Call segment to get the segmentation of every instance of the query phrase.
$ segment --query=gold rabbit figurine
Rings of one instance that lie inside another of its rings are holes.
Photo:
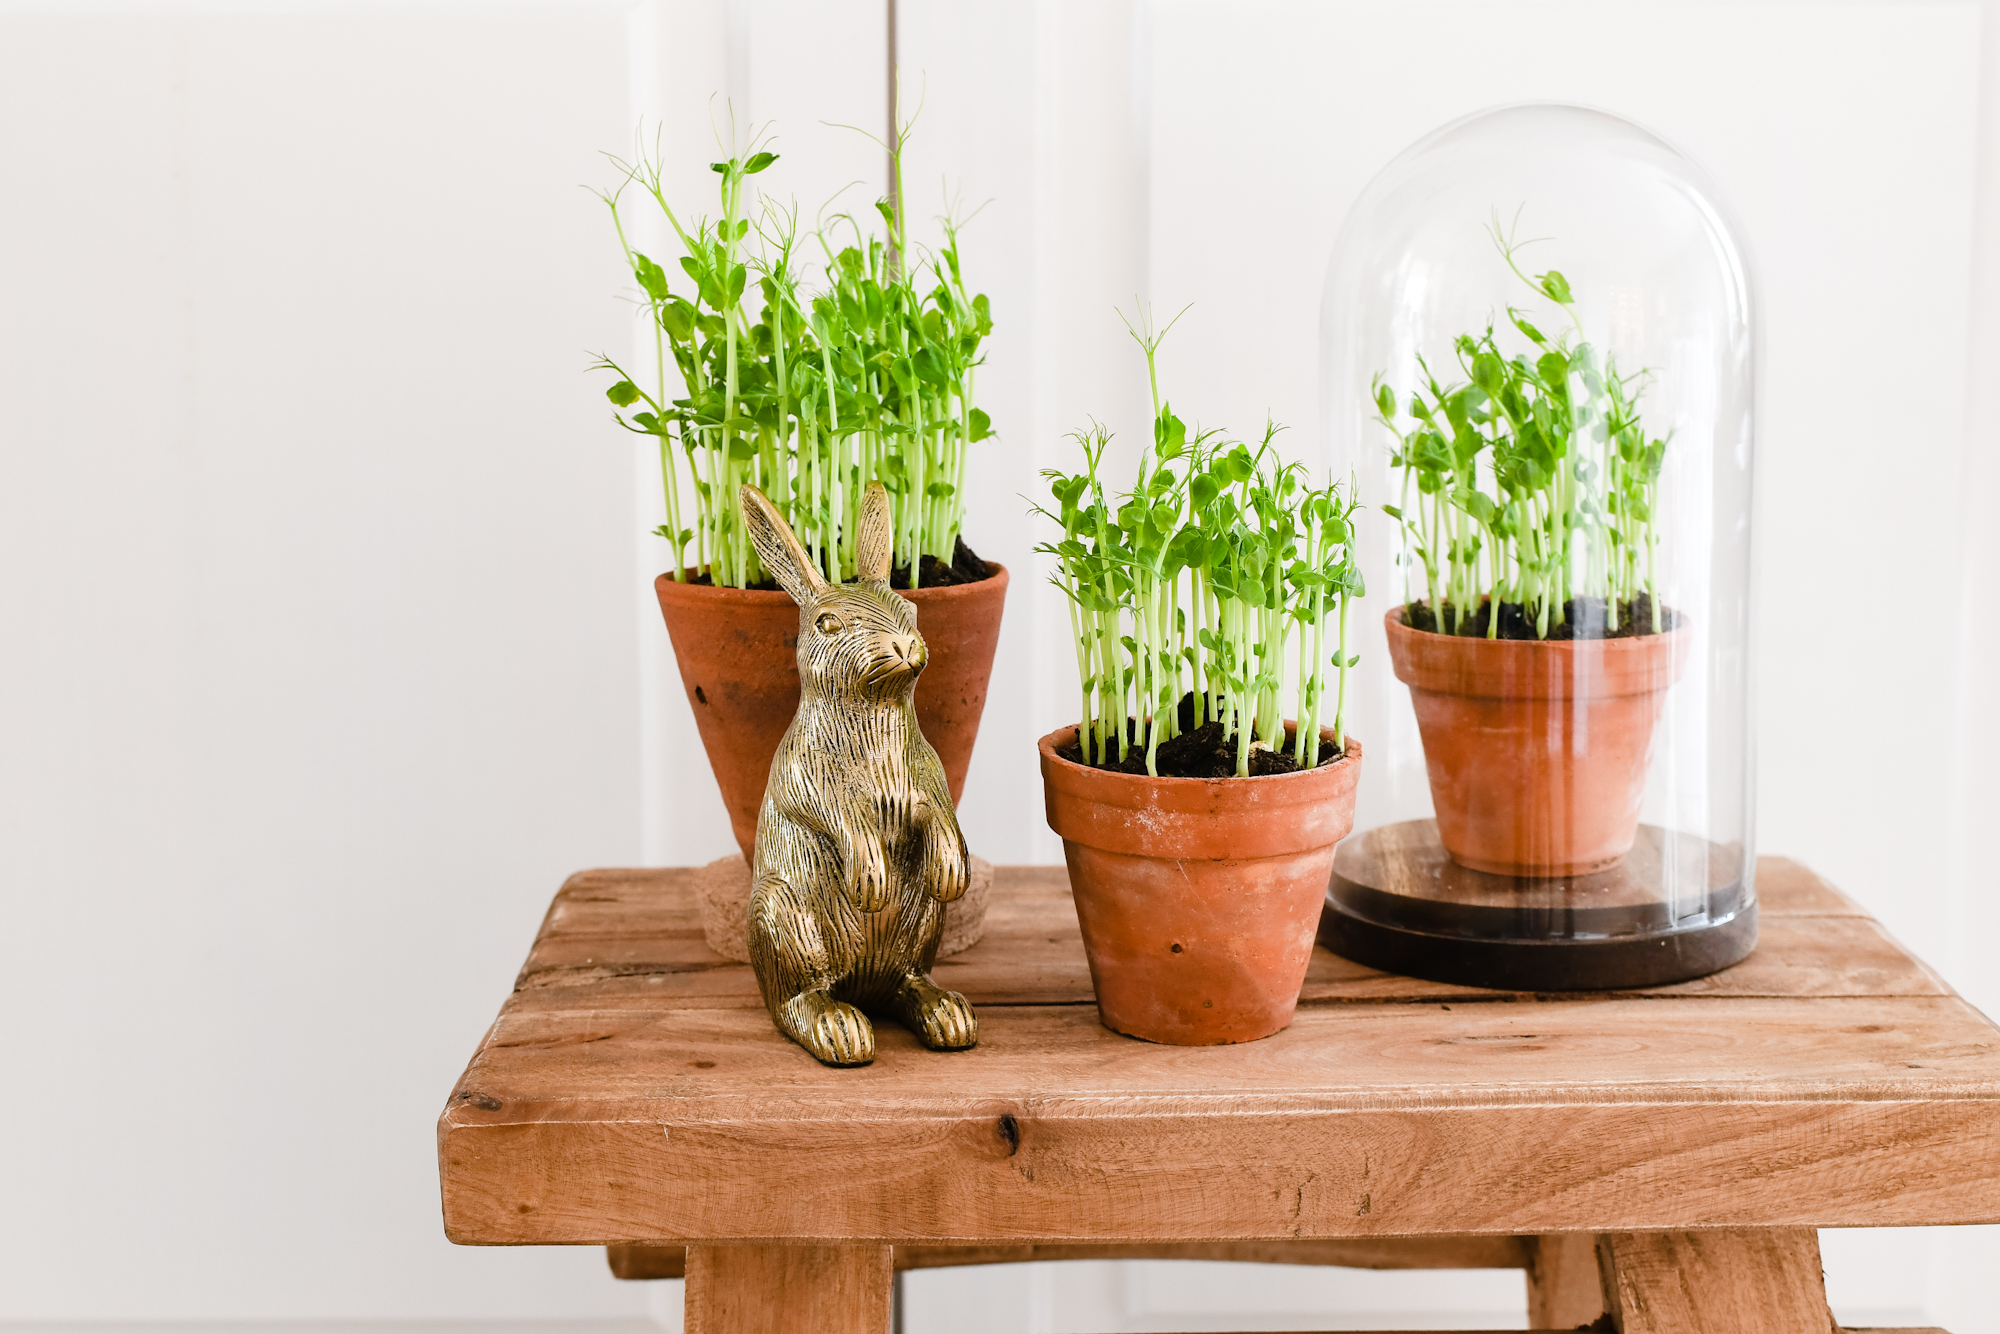
[[[801,607],[797,659],[802,691],[799,708],[775,755],[759,816],[747,929],[752,964],[776,1027],[827,1065],[856,1066],[873,1062],[876,1040],[865,1009],[887,1010],[935,1050],[962,1050],[977,1043],[977,1018],[963,995],[941,989],[929,977],[942,932],[946,904],[968,888],[968,856],[940,760],[919,729],[913,705],[916,681],[928,658],[912,604],[888,584],[893,544],[887,494],[879,482],[869,484],[859,520],[856,584],[827,583],[780,514],[755,486],[740,492],[748,531],[764,566]]]

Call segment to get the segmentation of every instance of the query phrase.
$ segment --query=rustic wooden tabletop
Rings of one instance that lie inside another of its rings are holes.
[[[1171,1048],[1126,1039],[1100,1026],[1062,869],[1002,868],[982,942],[934,971],[978,1007],[981,1043],[970,1053],[931,1053],[886,1020],[871,1068],[828,1070],[772,1029],[750,970],[706,949],[687,870],[596,870],[575,875],[559,892],[514,989],[452,1094],[437,1129],[446,1231],[462,1244],[608,1244],[615,1271],[637,1278],[687,1270],[690,1329],[885,1329],[891,1267],[1080,1255],[1190,1255],[1376,1265],[1524,1267],[1534,1323],[1567,1329],[1606,1315],[1635,1330],[1826,1331],[1815,1227],[2000,1222],[2000,1032],[1861,910],[1795,862],[1760,860],[1761,944],[1747,962],[1706,979],[1628,993],[1536,995],[1473,990],[1383,974],[1316,950],[1295,1024],[1269,1039],[1233,1047]]]

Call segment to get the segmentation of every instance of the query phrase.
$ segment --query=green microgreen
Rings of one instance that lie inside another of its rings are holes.
[[[1331,711],[1334,753],[1345,753],[1344,710],[1348,669],[1358,660],[1347,648],[1348,604],[1364,592],[1353,549],[1353,484],[1309,488],[1302,465],[1280,461],[1274,442],[1280,428],[1269,426],[1255,448],[1212,431],[1191,432],[1159,393],[1156,353],[1165,332],[1143,317],[1129,330],[1146,357],[1153,408],[1152,430],[1131,489],[1114,497],[1103,481],[1103,461],[1112,436],[1098,423],[1072,436],[1084,455],[1082,472],[1046,471],[1053,506],[1034,508],[1061,526],[1062,538],[1036,548],[1056,559],[1053,581],[1068,597],[1080,686],[1079,744],[1088,764],[1118,764],[1143,734],[1147,773],[1157,775],[1157,747],[1180,733],[1179,704],[1191,693],[1196,727],[1215,720],[1234,741],[1236,774],[1247,777],[1253,746],[1286,746],[1287,671],[1297,633],[1292,703],[1292,759],[1303,768],[1319,764],[1321,720],[1328,711],[1326,667],[1337,670]]]
[[[890,494],[896,563],[916,587],[923,555],[950,564],[963,523],[969,446],[994,434],[989,414],[975,405],[975,373],[993,325],[988,297],[969,293],[962,274],[958,217],[941,218],[942,246],[919,254],[911,252],[900,209],[878,203],[885,230],[878,236],[848,215],[834,215],[803,239],[795,210],[748,194],[749,181],[779,162],[765,133],[754,133],[712,169],[719,177],[719,217],[684,222],[667,199],[657,155],[613,160],[623,179],[601,195],[651,321],[653,364],[636,375],[606,356],[595,365],[618,376],[606,393],[625,429],[657,439],[667,522],[656,531],[673,548],[675,577],[685,580],[706,569],[716,585],[748,587],[764,578],[734,499],[745,482],[758,486],[780,510],[830,580],[853,578],[859,501],[870,481],[881,481]],[[683,252],[675,273],[630,245],[620,205],[634,187],[665,216]],[[823,277],[810,289],[803,276],[807,240],[824,256]],[[893,171],[899,181],[907,123],[891,148]],[[693,523],[683,490],[692,487]]]
[[[1493,323],[1453,342],[1463,380],[1443,384],[1420,357],[1418,383],[1404,399],[1378,375],[1373,387],[1374,408],[1395,439],[1390,465],[1400,474],[1400,504],[1381,507],[1403,528],[1405,603],[1416,605],[1409,581],[1418,563],[1437,630],[1467,634],[1482,603],[1487,605],[1484,634],[1497,638],[1503,605],[1515,605],[1537,638],[1546,638],[1576,600],[1603,600],[1611,633],[1625,610],[1646,604],[1652,634],[1662,629],[1662,610],[1654,591],[1658,561],[1657,494],[1668,439],[1648,435],[1638,413],[1647,375],[1621,376],[1615,362],[1587,340],[1568,279],[1556,269],[1530,275],[1521,265],[1522,242],[1495,217],[1488,230],[1508,269],[1570,326],[1552,338],[1521,309],[1507,308],[1508,324],[1527,344],[1506,351]]]

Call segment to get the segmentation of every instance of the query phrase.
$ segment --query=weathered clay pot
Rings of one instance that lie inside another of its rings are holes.
[[[742,854],[752,862],[755,829],[773,755],[796,711],[800,692],[796,658],[800,611],[787,593],[691,585],[662,574],[654,583],[686,692]],[[960,800],[986,696],[1008,581],[1006,568],[995,565],[992,577],[974,584],[896,591],[913,601],[930,660],[918,680],[915,703],[920,729],[941,757],[954,803]]]
[[[1129,1036],[1178,1045],[1212,1045],[1261,1039],[1290,1025],[1308,965],[1337,844],[1352,828],[1362,747],[1350,737],[1346,757],[1331,765],[1292,774],[1219,780],[1145,777],[1106,772],[1061,759],[1055,748],[1076,738],[1071,726],[1045,736],[1039,744],[1048,823],[1062,837],[1074,900],[1104,1025]]]
[[[1652,736],[1668,690],[1684,669],[1692,638],[1684,625],[1661,634],[1631,638],[1560,641],[1487,640],[1411,629],[1397,607],[1386,616],[1389,653],[1396,676],[1409,686],[1419,725],[1441,842],[1454,861],[1482,872],[1541,877],[1583,874],[1614,866],[1633,846],[1648,769]]]

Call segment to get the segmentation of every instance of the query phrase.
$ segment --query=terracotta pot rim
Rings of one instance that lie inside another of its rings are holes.
[[[1485,639],[1415,629],[1402,622],[1397,608],[1385,613],[1385,639],[1394,676],[1413,690],[1469,698],[1532,700],[1627,697],[1663,691],[1679,679],[1697,641],[1686,621],[1662,633],[1622,638],[1555,641]]]
[[[1389,633],[1410,636],[1426,644],[1436,643],[1461,645],[1471,652],[1478,645],[1482,651],[1542,650],[1573,651],[1582,646],[1592,646],[1601,651],[1634,652],[1652,644],[1661,644],[1673,641],[1691,629],[1686,613],[1675,612],[1680,621],[1673,628],[1650,635],[1560,640],[1508,639],[1443,634],[1410,626],[1402,620],[1403,607],[1399,605],[1385,612],[1384,623]]]
[[[1163,775],[1131,774],[1105,770],[1067,760],[1055,751],[1058,741],[1072,739],[1078,731],[1078,725],[1070,724],[1059,728],[1038,740],[1038,751],[1064,771],[1080,776],[1089,776],[1120,785],[1159,785],[1184,791],[1199,787],[1222,785],[1234,786],[1257,783],[1268,788],[1275,780],[1308,780],[1316,776],[1328,777],[1340,772],[1350,760],[1359,761],[1362,751],[1361,743],[1351,734],[1346,738],[1347,748],[1336,762],[1306,770],[1295,770],[1290,773],[1217,778],[1195,778]],[[1332,728],[1322,726],[1320,733],[1323,743],[1332,741]]]
[[[739,589],[687,583],[673,578],[673,572],[662,572],[655,579],[656,590],[691,599],[710,599],[747,606],[770,606],[793,603],[790,595],[782,590]],[[892,591],[919,603],[950,601],[1007,588],[1009,576],[1008,568],[998,562],[988,561],[992,573],[985,579],[966,584],[914,589],[896,587]]]

